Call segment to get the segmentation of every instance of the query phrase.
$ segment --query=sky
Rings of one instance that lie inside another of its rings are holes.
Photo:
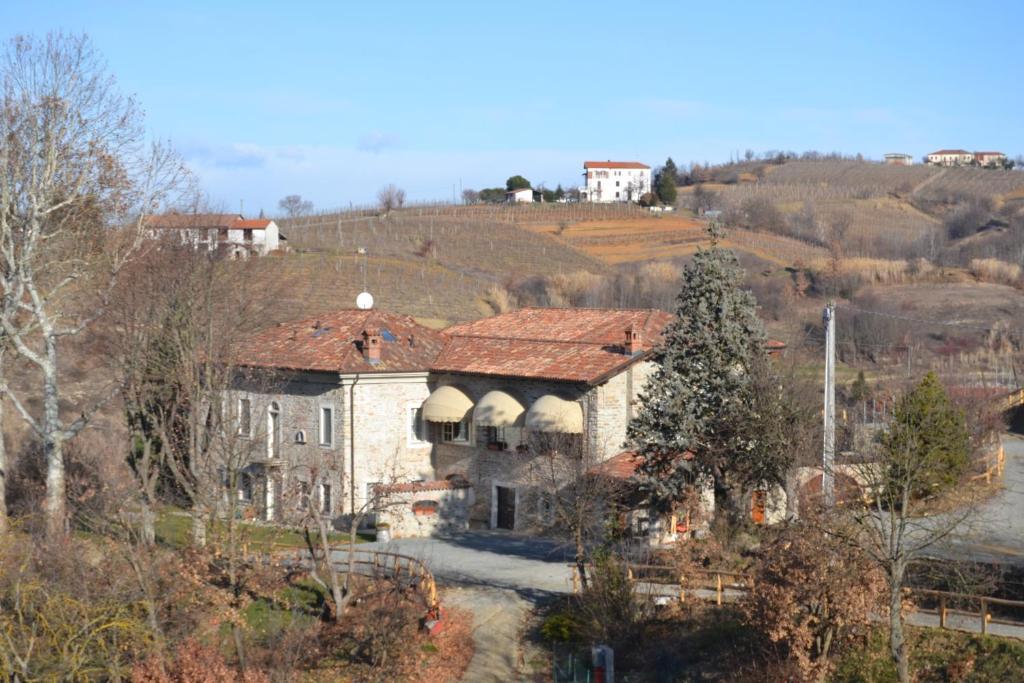
[[[4,0],[0,38],[60,31],[88,34],[123,90],[142,102],[150,135],[173,142],[214,202],[225,209],[274,214],[283,195],[300,194],[321,210],[374,203],[377,190],[390,182],[406,190],[409,200],[449,200],[463,188],[501,187],[508,176],[521,173],[536,185],[578,185],[584,159],[638,160],[656,167],[670,156],[679,164],[726,161],[746,150],[837,151],[880,159],[885,152],[924,153],[946,147],[1024,153],[1024,52],[1019,43],[1024,7],[1019,0],[844,2],[638,2],[511,2],[261,2],[257,1],[87,2]]]

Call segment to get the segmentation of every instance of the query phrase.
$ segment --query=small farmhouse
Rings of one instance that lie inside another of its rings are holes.
[[[534,190],[530,188],[522,188],[518,189],[512,190],[506,192],[506,202],[511,203],[527,202],[528,203],[534,201]]]
[[[581,201],[599,202],[603,203],[614,202],[636,202],[645,194],[652,190],[651,171],[650,166],[634,161],[612,161],[584,161],[584,173],[585,185],[580,188]]]
[[[182,242],[195,248],[222,252],[230,258],[245,258],[251,255],[262,256],[282,248],[282,244],[285,240],[274,221],[266,219],[246,219],[238,214],[202,214],[170,213],[148,218],[146,225],[153,236],[172,235]]]

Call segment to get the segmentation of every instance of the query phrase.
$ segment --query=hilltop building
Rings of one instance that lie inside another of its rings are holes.
[[[996,151],[981,151],[971,152],[961,149],[944,149],[928,154],[926,158],[929,164],[943,166],[966,166],[1001,167],[1006,165],[1007,157],[1004,153]]]
[[[903,153],[888,153],[884,155],[885,164],[889,165],[904,166],[913,165],[913,159],[912,155]]]
[[[612,161],[584,161],[584,173],[585,185],[579,189],[581,201],[606,203],[613,202],[636,202],[645,194],[652,191],[651,168],[639,162],[631,161]]]
[[[245,258],[249,256],[264,256],[283,247],[282,242],[286,241],[275,222],[268,219],[246,219],[239,214],[199,214],[170,213],[148,218],[145,225],[154,237],[167,234],[176,235],[183,244],[211,251],[221,251],[231,258]]]

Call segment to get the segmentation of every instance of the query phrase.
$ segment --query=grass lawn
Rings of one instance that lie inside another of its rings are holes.
[[[251,550],[259,552],[291,548],[306,548],[303,533],[297,530],[247,522],[238,522],[241,537]],[[192,518],[177,509],[165,509],[158,515],[155,529],[158,542],[173,547],[185,547],[190,543]],[[328,536],[332,545],[342,546],[348,543],[348,534],[333,532]],[[209,532],[212,537],[227,530],[226,523],[218,521]],[[361,534],[357,538],[358,544],[373,540],[372,536]]]
[[[1012,639],[977,635],[946,630],[908,628],[907,633],[912,675],[919,683],[937,683],[949,681],[970,681],[978,683],[998,683],[1024,680],[1024,642]],[[881,628],[876,630],[865,648],[845,654],[839,661],[835,672],[829,680],[833,683],[890,683],[898,680],[888,653],[887,631]]]

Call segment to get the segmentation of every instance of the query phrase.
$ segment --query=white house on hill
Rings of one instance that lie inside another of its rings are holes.
[[[530,188],[521,188],[519,189],[511,190],[506,192],[506,201],[509,203],[518,203],[523,202],[530,203],[534,201],[534,190]]]
[[[245,258],[251,255],[264,256],[283,247],[282,242],[286,240],[273,220],[265,219],[246,219],[238,214],[191,214],[171,213],[148,218],[146,225],[155,237],[164,234],[177,234],[183,244],[189,244],[197,248],[205,248],[211,251],[222,250],[231,258]]]
[[[651,168],[639,162],[631,161],[607,161],[584,161],[585,186],[581,188],[581,201],[608,203],[613,202],[634,202],[639,200],[641,196],[652,191]]]

